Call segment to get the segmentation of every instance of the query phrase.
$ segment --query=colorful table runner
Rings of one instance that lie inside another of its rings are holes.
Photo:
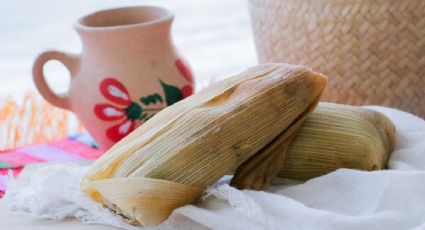
[[[20,173],[24,166],[32,163],[47,162],[66,162],[97,159],[103,153],[97,149],[95,144],[92,140],[91,137],[84,133],[84,134],[75,135],[62,140],[49,142],[50,143],[37,144],[19,148],[4,151],[0,151],[0,198],[2,197],[6,189],[6,182],[10,174],[15,177]]]

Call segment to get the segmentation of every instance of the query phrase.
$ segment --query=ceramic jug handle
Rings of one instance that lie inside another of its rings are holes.
[[[33,79],[37,89],[44,98],[47,101],[53,105],[65,109],[70,110],[70,104],[67,92],[64,94],[57,94],[53,92],[46,82],[45,77],[43,71],[45,63],[51,60],[56,60],[62,63],[70,71],[71,80],[76,69],[78,62],[78,56],[71,54],[64,53],[59,51],[47,51],[40,54],[36,59],[33,65]]]

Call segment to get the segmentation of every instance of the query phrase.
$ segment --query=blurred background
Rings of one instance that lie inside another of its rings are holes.
[[[175,45],[187,59],[194,73],[197,91],[213,82],[230,75],[239,72],[256,63],[256,55],[248,12],[247,0],[218,0],[214,1],[202,0],[148,0],[144,1],[128,0],[115,1],[111,0],[79,0],[67,1],[45,0],[32,1],[26,0],[15,0],[13,1],[0,1],[0,26],[2,30],[0,37],[0,151],[26,145],[61,139],[84,131],[83,127],[72,113],[51,106],[44,101],[37,91],[32,79],[32,64],[37,55],[45,50],[54,49],[77,54],[81,52],[82,46],[80,39],[72,26],[79,18],[96,11],[111,8],[138,5],[153,5],[166,7],[174,12],[173,35]],[[69,71],[60,63],[56,61],[51,61],[46,64],[44,69],[48,83],[56,93],[67,92],[70,82]]]
[[[0,26],[2,30],[0,37],[0,98],[11,97],[18,100],[29,91],[36,91],[31,76],[32,62],[39,53],[47,49],[56,49],[74,53],[81,53],[81,43],[73,27],[73,23],[82,16],[98,10],[116,7],[147,4],[167,7],[175,13],[173,32],[175,44],[187,58],[194,72],[198,89],[229,74],[236,73],[256,63],[255,51],[249,19],[246,0],[217,0],[213,1],[203,0],[154,0],[149,1],[123,0],[119,1],[109,0],[79,0],[67,1],[45,0],[32,1],[24,0],[16,0],[12,1],[0,1]],[[50,61],[45,68],[46,76],[49,83],[56,92],[65,92],[69,84],[69,74],[65,67],[55,61]]]

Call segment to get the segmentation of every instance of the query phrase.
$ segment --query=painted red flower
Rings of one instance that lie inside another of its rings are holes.
[[[112,78],[106,78],[102,80],[99,86],[100,91],[103,96],[107,99],[115,104],[103,103],[96,104],[94,108],[94,112],[99,119],[107,121],[112,121],[121,120],[120,123],[109,128],[106,132],[106,136],[112,141],[117,142],[134,130],[135,126],[135,120],[141,117],[142,112],[142,108],[136,103],[132,102],[129,95],[128,91],[124,85],[116,79]]]
[[[175,64],[180,73],[186,80],[190,82],[190,84],[188,85],[183,86],[181,89],[182,94],[182,98],[185,98],[193,94],[193,86],[192,88],[193,81],[193,77],[192,72],[185,61],[183,59],[179,59],[175,61]]]
[[[99,103],[94,106],[94,112],[99,119],[106,121],[120,121],[119,123],[111,127],[106,130],[106,136],[112,141],[117,142],[135,129],[137,120],[146,121],[163,108],[145,108],[133,101],[131,99],[127,89],[121,82],[113,78],[106,78],[101,81],[99,88],[102,95],[112,103]],[[192,89],[193,79],[192,72],[186,63],[181,59],[179,59],[174,62],[180,74],[191,84],[184,85],[180,90],[178,87],[166,83],[160,80],[160,83],[164,91],[165,97],[165,102],[159,93],[144,96],[139,99],[143,106],[147,106],[159,103],[165,103],[169,106],[193,94],[193,87]]]

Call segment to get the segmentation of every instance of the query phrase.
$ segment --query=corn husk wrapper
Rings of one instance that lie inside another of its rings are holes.
[[[364,170],[377,170],[386,168],[390,156],[394,148],[395,140],[395,128],[393,123],[384,115],[378,112],[361,107],[328,103],[320,103],[313,112],[308,116],[292,138],[287,136],[288,132],[284,132],[253,156],[242,164],[237,170],[231,182],[232,186],[242,189],[264,190],[268,188],[273,178],[277,176],[298,180],[306,180],[326,174],[341,168],[348,168]],[[274,163],[280,161],[280,166]]]
[[[356,106],[352,106],[327,103],[320,103],[314,112],[308,116],[290,145],[278,176],[298,180],[306,180],[326,174],[340,168],[348,168],[364,170],[377,170],[387,168],[387,163],[395,145],[395,125],[384,115],[376,111]]]
[[[326,174],[340,168],[348,168],[364,170],[377,170],[386,168],[387,163],[395,145],[395,126],[386,116],[378,112],[361,107],[327,103],[320,103],[313,113],[308,116],[292,138],[288,138],[285,131],[256,154],[241,165],[237,170],[230,184],[240,189],[266,190],[274,177],[270,174],[297,180],[306,180]],[[271,164],[278,161],[281,165]]]
[[[305,118],[316,106],[327,81],[326,77],[308,70],[301,66],[278,64],[268,64],[258,66],[238,75],[217,83],[190,97],[164,109],[113,147],[94,163],[82,183],[82,189],[95,200],[104,204],[133,223],[148,226],[158,224],[167,218],[175,208],[195,201],[206,187],[212,184],[224,175],[233,171],[243,162],[256,153],[284,131],[296,129]],[[289,136],[294,135],[292,131]]]

